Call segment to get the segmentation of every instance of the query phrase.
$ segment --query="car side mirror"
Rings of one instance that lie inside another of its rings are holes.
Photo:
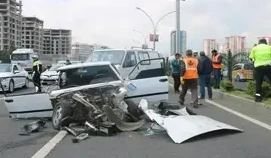
[[[14,70],[13,73],[16,74],[20,72],[18,70]]]

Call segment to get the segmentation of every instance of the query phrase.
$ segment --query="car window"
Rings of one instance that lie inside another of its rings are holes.
[[[22,71],[23,70],[21,66],[20,65],[16,65],[19,71]]]
[[[245,64],[244,67],[245,70],[253,70],[253,68],[252,64]]]
[[[140,52],[139,50],[138,55],[140,62],[142,60],[146,60],[150,59],[149,53],[147,52]],[[144,64],[150,64],[150,61],[145,61],[140,63],[143,65]]]
[[[17,66],[15,64],[13,67],[13,71],[15,71],[19,70]]]
[[[90,84],[107,82],[114,81],[120,80],[119,79],[115,73],[110,67],[109,65],[103,65],[101,66],[94,66],[79,68],[72,69],[66,70],[59,75],[61,76],[60,79],[59,83],[60,88],[67,88],[75,86],[89,85]]]
[[[233,68],[233,70],[238,70],[242,69],[242,66],[240,65],[235,65]]]
[[[124,69],[126,67],[134,67],[137,63],[136,59],[136,55],[135,52],[127,52],[123,65]]]
[[[10,72],[11,70],[11,65],[9,64],[0,64],[0,72]]]
[[[155,52],[149,52],[149,55],[151,59],[155,58],[159,58],[159,54]]]

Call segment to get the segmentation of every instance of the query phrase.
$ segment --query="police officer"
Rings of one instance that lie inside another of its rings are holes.
[[[252,49],[249,57],[254,63],[255,70],[256,88],[255,101],[257,102],[261,102],[262,100],[261,91],[262,93],[262,85],[264,77],[267,76],[270,82],[271,80],[271,46],[268,45],[266,39],[261,39],[260,41],[259,39],[259,44]]]
[[[198,96],[198,59],[193,58],[193,54],[192,50],[187,50],[186,53],[186,58],[183,59],[181,66],[183,82],[182,89],[181,93],[179,97],[179,103],[182,105],[184,105],[185,97],[187,93],[188,89],[190,89],[192,94],[192,103],[194,106],[194,108],[198,108],[199,103]]]
[[[39,57],[34,56],[36,57],[33,57],[34,62],[33,63],[33,75],[32,73],[33,77],[33,81],[36,88],[37,93],[38,92],[41,92],[41,83],[40,76],[42,72],[42,64],[38,58]]]
[[[218,54],[217,50],[212,50],[212,59],[213,67],[214,83],[214,87],[215,89],[219,89],[220,87],[221,74],[222,64],[222,56],[219,54]]]

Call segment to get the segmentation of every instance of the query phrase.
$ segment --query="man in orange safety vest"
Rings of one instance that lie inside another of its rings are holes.
[[[219,89],[220,87],[221,74],[222,64],[222,58],[221,54],[218,53],[217,50],[212,50],[212,59],[213,67],[214,83],[214,87],[215,89]]]
[[[185,97],[187,93],[188,89],[190,89],[192,94],[192,103],[194,107],[194,108],[198,108],[199,103],[198,96],[198,67],[199,69],[198,63],[198,59],[195,58],[194,59],[192,50],[187,50],[186,53],[186,58],[183,59],[183,64],[181,64],[181,71],[184,73],[181,73],[183,80],[182,90],[179,97],[179,103],[182,105],[184,105]]]

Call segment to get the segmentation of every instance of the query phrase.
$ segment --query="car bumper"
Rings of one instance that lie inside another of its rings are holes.
[[[9,89],[9,80],[8,79],[1,82],[4,89],[4,91],[8,91]],[[3,91],[0,85],[0,92],[2,92]]]
[[[43,84],[47,84],[48,85],[57,83],[59,81],[56,79],[45,79],[41,80],[42,85]]]

